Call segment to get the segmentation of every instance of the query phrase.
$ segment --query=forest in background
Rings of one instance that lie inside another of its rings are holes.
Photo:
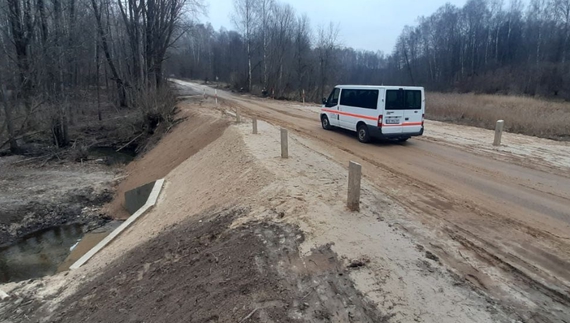
[[[24,153],[24,144],[34,142],[59,148],[77,145],[77,138],[70,138],[70,126],[82,127],[85,121],[106,121],[91,129],[79,129],[79,132],[105,133],[105,127],[113,122],[125,135],[125,140],[145,130],[151,132],[161,121],[167,121],[170,111],[174,105],[174,97],[165,81],[163,67],[168,51],[179,37],[189,28],[195,18],[204,11],[203,1],[196,0],[0,0],[0,149],[8,145],[12,153]]]
[[[210,24],[198,24],[183,36],[172,51],[167,66],[168,72],[174,76],[230,83],[234,88],[250,89],[258,93],[265,89],[276,97],[300,99],[304,89],[308,100],[319,101],[331,86],[337,83],[419,85],[433,91],[445,91],[524,95],[570,100],[570,0],[533,0],[526,2],[519,0],[468,0],[463,7],[446,4],[430,15],[419,17],[417,26],[405,26],[392,53],[357,50],[343,46],[339,38],[340,25],[312,26],[307,15],[300,15],[287,3],[274,0],[234,0],[233,30],[214,30]]]
[[[419,85],[433,91],[524,95],[551,99],[570,100],[570,0],[510,0],[468,0],[462,8],[447,4],[429,16],[419,17],[417,25],[405,27],[391,53],[356,50],[342,44],[339,35],[341,26],[333,24],[313,26],[307,16],[298,13],[288,4],[275,0],[234,0],[233,30],[214,30],[210,24],[200,22],[207,10],[207,2],[200,0],[0,0],[0,150],[8,148],[13,153],[24,153],[29,142],[58,148],[97,144],[97,136],[112,124],[120,142],[129,142],[145,133],[152,134],[159,123],[170,121],[175,99],[165,79],[170,76],[222,82],[236,90],[268,95],[278,98],[319,102],[336,83]],[[88,137],[82,144],[70,128]],[[84,123],[94,120],[99,122],[88,128]],[[464,113],[456,113],[463,120]]]

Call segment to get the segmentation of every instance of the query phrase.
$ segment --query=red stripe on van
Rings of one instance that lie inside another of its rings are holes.
[[[386,126],[420,126],[423,124],[420,122],[405,122],[402,124],[386,124],[382,125],[383,127]]]
[[[367,116],[363,115],[355,114],[330,109],[322,108],[321,111],[330,113],[343,115],[355,117],[360,118],[377,121],[376,117]],[[420,126],[423,124],[420,122],[405,122],[402,124],[382,124],[382,127],[387,126],[416,126]]]
[[[328,112],[330,113],[343,115],[355,117],[365,119],[377,121],[377,117],[368,116],[350,113],[338,111],[336,110],[322,108],[321,111]]]

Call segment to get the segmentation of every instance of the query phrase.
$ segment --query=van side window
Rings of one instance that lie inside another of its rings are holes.
[[[405,93],[405,107],[406,109],[417,110],[421,109],[421,91],[415,90],[406,90]]]
[[[338,88],[334,88],[336,89],[333,89],[327,101],[326,107],[332,107],[337,105],[339,100],[340,89]]]
[[[403,91],[395,90],[387,90],[386,93],[386,110],[399,110],[402,108],[401,104],[403,100],[402,99],[401,94],[403,94]]]
[[[386,90],[386,110],[417,110],[421,109],[422,97],[420,90]]]
[[[379,90],[370,90],[348,89],[343,89],[341,94],[340,105],[370,109],[377,109]]]

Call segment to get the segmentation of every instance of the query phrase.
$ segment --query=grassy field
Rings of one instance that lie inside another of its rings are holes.
[[[506,131],[546,138],[558,140],[570,140],[570,102],[555,102],[526,97],[493,95],[460,94],[431,92],[426,94],[426,118],[436,120],[468,125],[490,129],[494,129],[495,122],[500,119],[505,120],[505,127]]]

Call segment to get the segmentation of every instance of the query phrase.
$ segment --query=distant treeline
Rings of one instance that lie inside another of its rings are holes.
[[[405,26],[392,53],[388,55],[378,52],[356,50],[342,46],[338,39],[339,27],[335,25],[321,26],[313,30],[307,17],[298,15],[290,5],[272,0],[234,0],[234,30],[214,30],[211,25],[198,24],[182,37],[171,53],[167,66],[170,73],[180,76],[228,82],[237,87],[260,92],[263,88],[278,97],[283,96],[299,99],[305,89],[307,99],[319,100],[333,84],[341,83],[422,85],[430,90],[534,95],[570,99],[570,0],[531,0],[526,6],[521,0],[514,0],[509,3],[498,0],[469,0],[461,9],[448,3],[429,16],[419,18],[417,27]]]

